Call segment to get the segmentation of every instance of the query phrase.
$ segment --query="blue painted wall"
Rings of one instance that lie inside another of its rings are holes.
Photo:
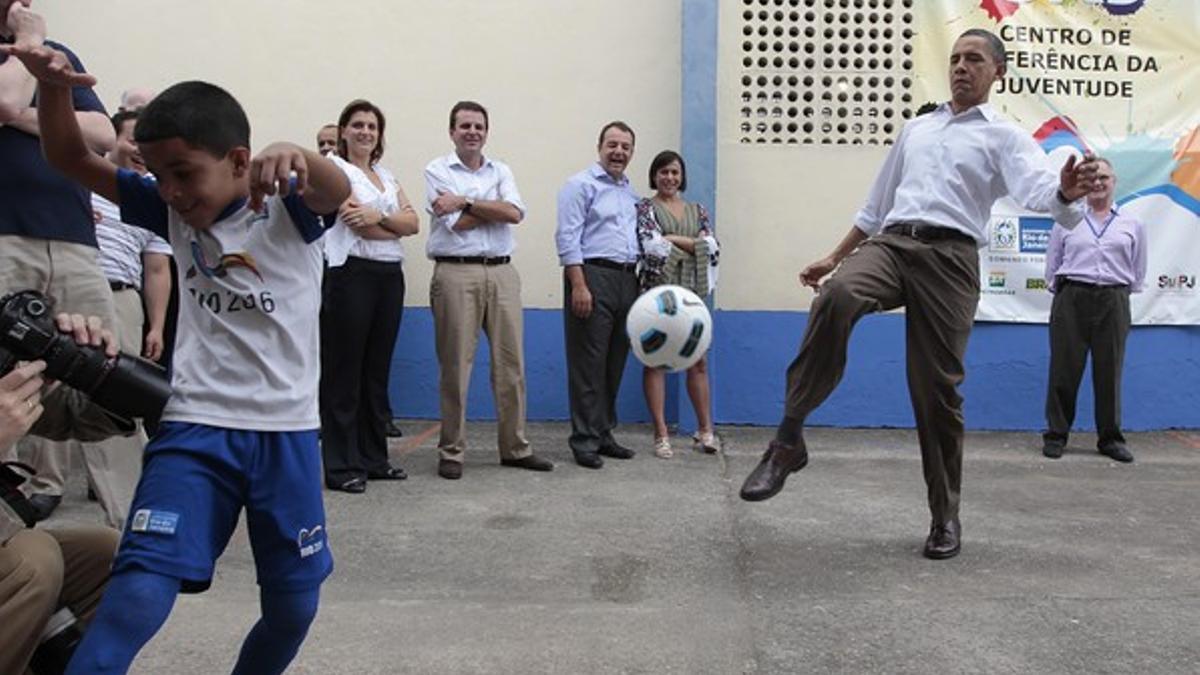
[[[715,318],[713,388],[717,424],[773,425],[778,422],[783,401],[785,369],[798,348],[807,312],[717,311]],[[973,331],[967,354],[967,378],[962,388],[967,426],[973,429],[1041,430],[1048,359],[1047,328],[1043,325],[979,323]],[[1128,341],[1124,385],[1124,427],[1129,430],[1200,427],[1200,327],[1135,327]],[[877,427],[913,427],[904,367],[904,315],[868,315],[856,328],[849,347],[849,362],[842,384],[809,421],[815,425]],[[407,308],[394,354],[390,392],[397,416],[434,419],[438,418],[437,371],[431,315],[427,307]],[[567,420],[568,412],[562,321],[560,310],[527,310],[525,314],[525,347],[528,387],[529,420]],[[481,336],[469,393],[468,416],[472,419],[494,419],[486,342]],[[617,409],[623,422],[648,421],[641,389],[640,365],[629,359]],[[1089,371],[1080,389],[1077,429],[1094,429]],[[667,407],[670,420],[681,420],[679,393],[674,387]]]
[[[972,429],[1041,430],[1050,350],[1046,325],[978,323],[973,330],[966,358],[966,380],[961,387],[967,426]],[[715,339],[720,346],[720,403],[717,418],[722,423],[776,424],[783,401],[784,370],[797,351],[808,313],[772,312],[719,312]],[[1200,327],[1135,327],[1128,340],[1123,395],[1123,425],[1128,431],[1200,426],[1200,331]],[[849,347],[849,361],[843,381],[827,402],[810,417],[811,424],[837,426],[914,427],[905,375],[904,315],[884,314],[865,317],[855,329]],[[1081,386],[1076,428],[1094,429],[1089,369]]]
[[[428,307],[406,308],[393,356],[389,392],[394,414],[399,417],[438,419],[438,369],[435,350],[432,314]],[[528,419],[533,420],[567,420],[569,416],[563,328],[561,310],[531,309],[524,312]],[[495,420],[495,411],[489,380],[490,361],[487,340],[481,335],[471,376],[467,414],[470,419]],[[626,367],[618,409],[619,418],[624,421],[641,421],[647,419],[641,391],[641,368],[632,357]],[[675,410],[673,396],[668,402],[668,409]]]

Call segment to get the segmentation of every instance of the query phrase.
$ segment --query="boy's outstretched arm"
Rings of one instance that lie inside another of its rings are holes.
[[[120,203],[116,180],[117,167],[106,159],[94,153],[86,143],[74,110],[71,91],[71,86],[92,86],[96,81],[92,76],[76,72],[64,53],[43,45],[29,46],[11,45],[0,45],[0,50],[21,60],[28,71],[38,79],[38,121],[43,152],[51,165],[91,190],[116,203]]]
[[[297,192],[302,195],[305,205],[313,212],[319,214],[333,213],[351,195],[350,184],[344,173],[331,161],[315,152],[289,142],[278,142],[268,146],[252,159],[250,172],[251,208],[258,210],[261,206],[264,196],[276,194],[285,195],[291,190],[291,174],[295,173]]]

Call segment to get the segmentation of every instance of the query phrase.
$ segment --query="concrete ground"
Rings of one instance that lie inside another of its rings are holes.
[[[812,429],[807,435],[812,460],[775,499],[759,504],[742,503],[736,493],[772,432],[758,428],[723,428],[727,451],[715,457],[685,451],[669,462],[652,457],[647,427],[624,427],[618,440],[642,450],[632,461],[609,460],[600,472],[571,463],[564,424],[534,424],[529,431],[535,448],[559,464],[549,475],[499,467],[492,449],[495,425],[471,423],[472,450],[460,482],[436,476],[435,425],[413,420],[393,449],[395,460],[411,474],[409,481],[372,483],[365,495],[325,493],[336,571],[324,587],[320,613],[290,673],[1200,673],[1200,433],[1132,434],[1134,465],[1119,465],[1092,451],[1094,437],[1080,433],[1060,461],[1043,459],[1034,434],[971,433],[967,440],[963,501],[963,553],[954,560],[934,562],[919,555],[929,525],[918,451],[913,431]],[[228,673],[242,637],[258,614],[253,561],[242,529],[220,562],[210,592],[181,597],[165,627],[141,654],[133,673]],[[99,521],[97,506],[82,501],[82,475],[76,475],[65,504],[47,526]]]

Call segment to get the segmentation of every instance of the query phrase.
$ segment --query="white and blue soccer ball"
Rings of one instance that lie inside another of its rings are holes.
[[[712,340],[712,319],[707,307],[701,298],[690,290],[680,286],[665,285],[652,288],[641,295],[634,303],[628,314],[626,328],[634,355],[646,366],[673,371],[681,371],[693,366],[706,352]]]

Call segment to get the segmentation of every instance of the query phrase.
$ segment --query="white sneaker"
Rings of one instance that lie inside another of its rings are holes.
[[[668,437],[655,437],[654,446],[653,450],[656,457],[663,459],[669,459],[673,457],[674,453]]]
[[[696,450],[711,454],[719,452],[722,448],[722,443],[720,439],[712,430],[708,431],[701,431],[694,434],[693,439]]]

